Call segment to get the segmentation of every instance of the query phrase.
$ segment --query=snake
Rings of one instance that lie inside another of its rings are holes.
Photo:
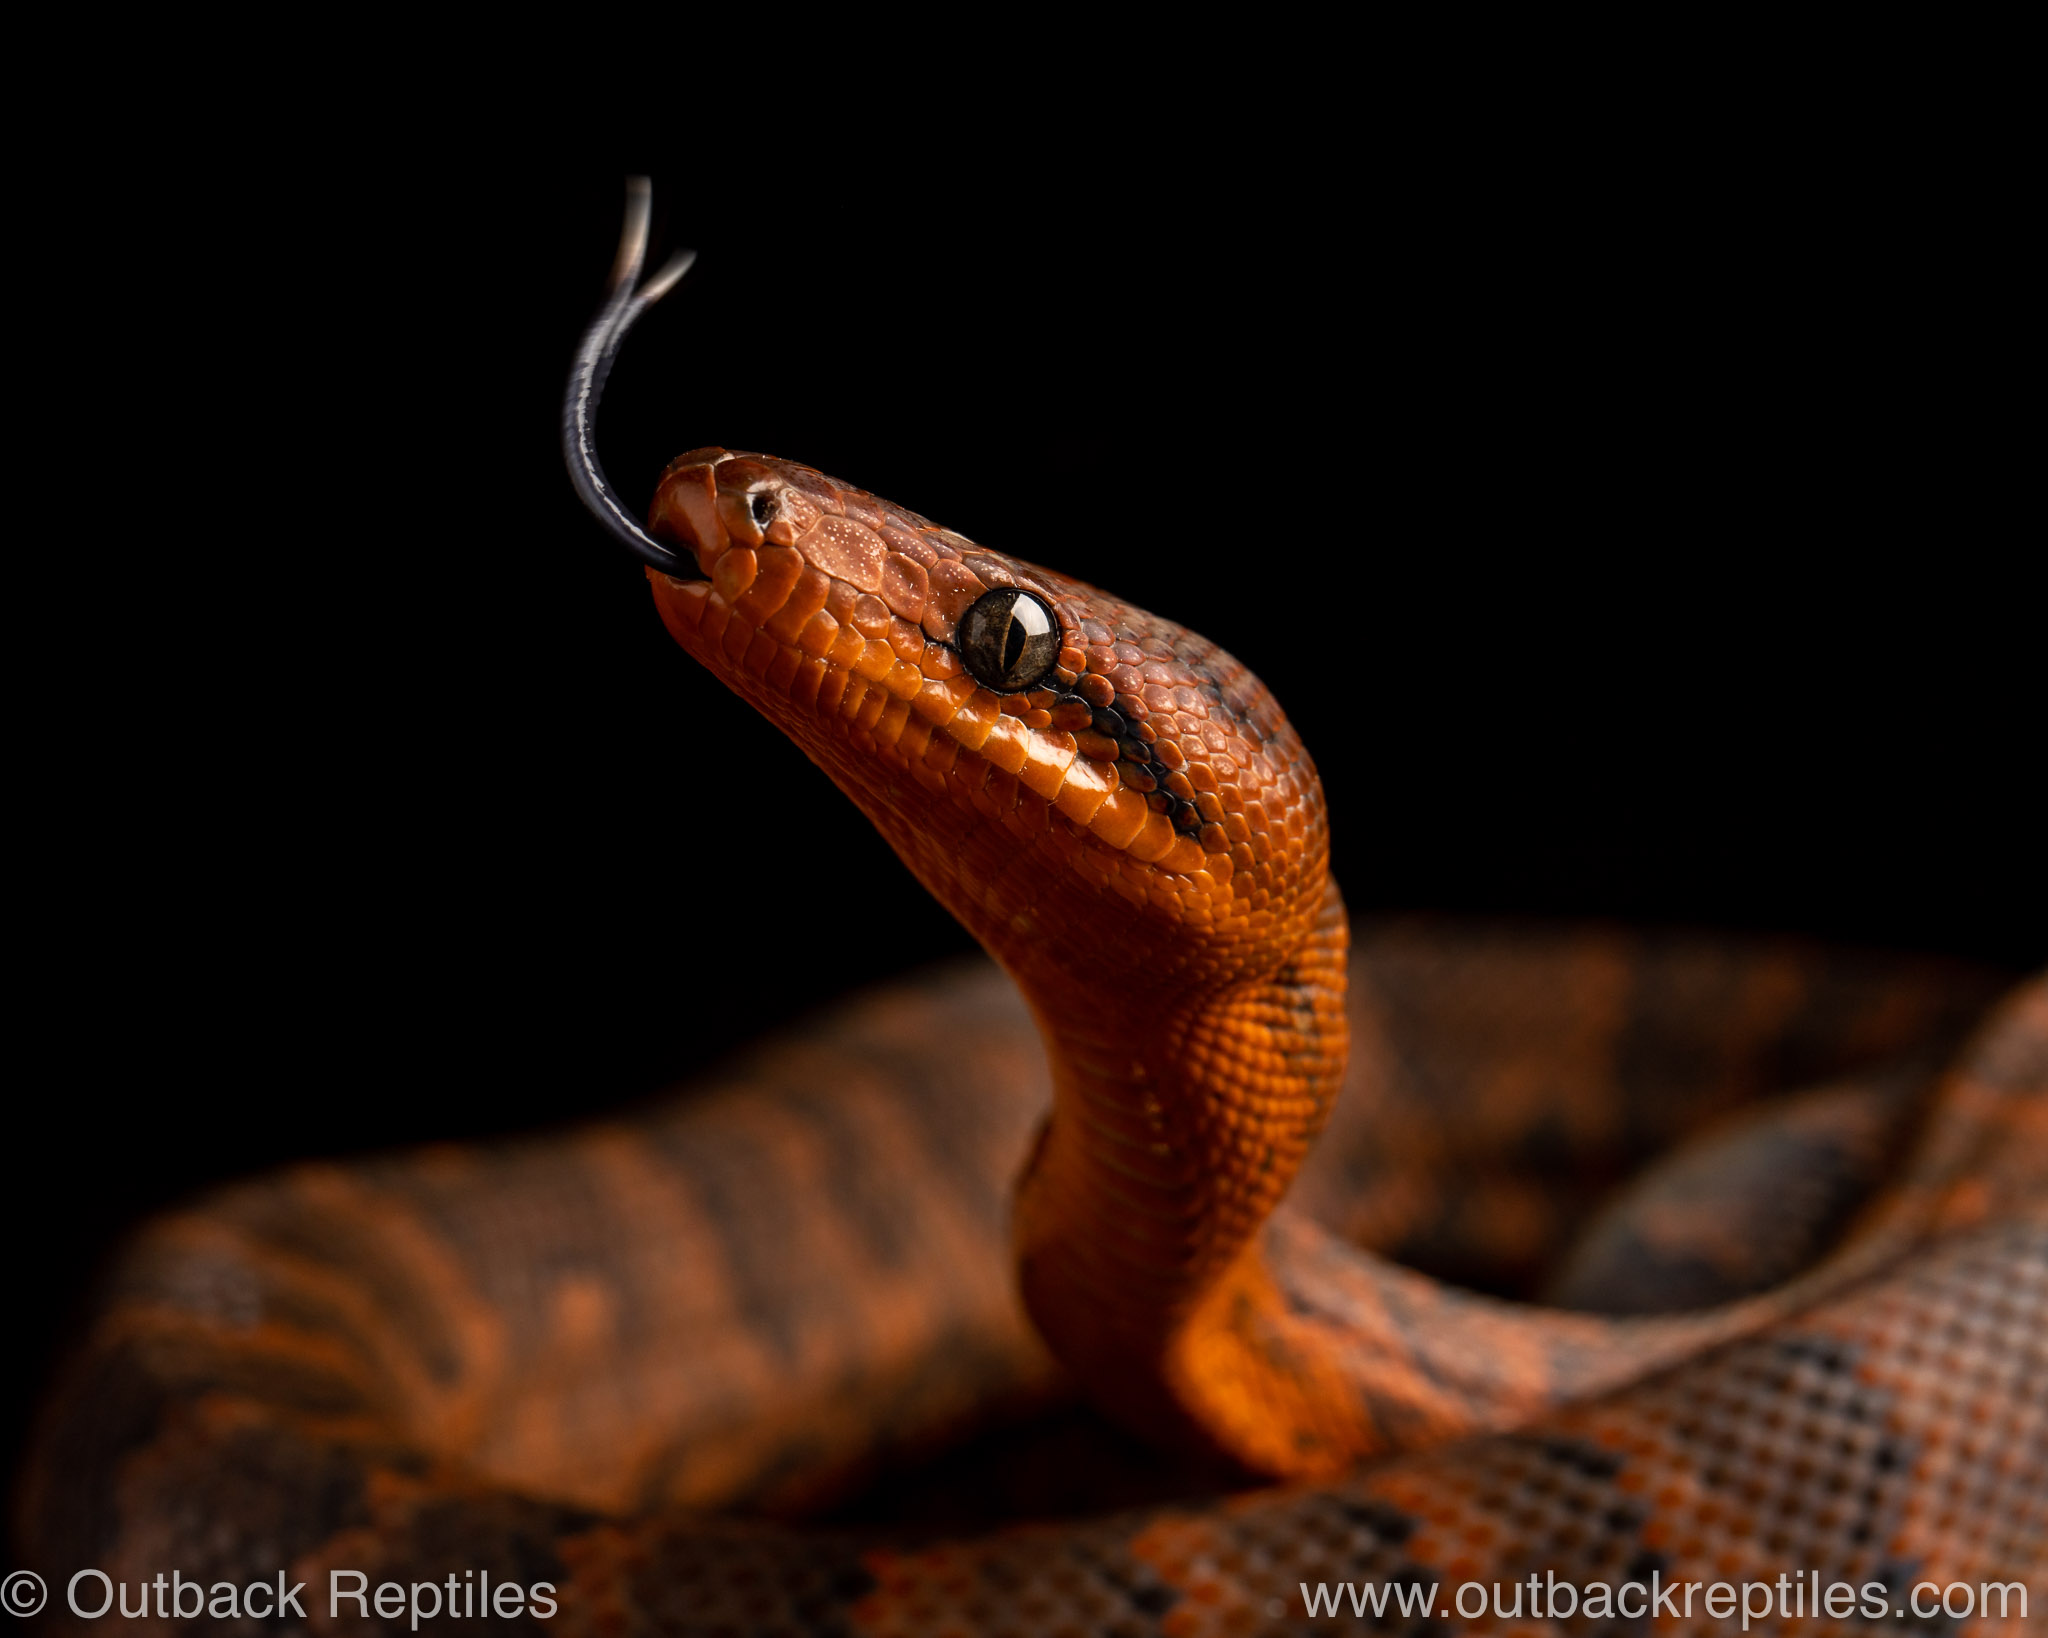
[[[574,1131],[293,1168],[221,1189],[146,1225],[111,1269],[85,1338],[43,1410],[15,1508],[31,1563],[240,1585],[281,1572],[311,1587],[313,1631],[404,1630],[406,1621],[323,1598],[335,1570],[405,1587],[462,1575],[552,1589],[504,1622],[576,1634],[1050,1634],[1727,1630],[1698,1604],[1538,1610],[1538,1584],[1758,1584],[1798,1593],[1765,1631],[2022,1630],[2017,1605],[1927,1616],[1909,1587],[2003,1584],[2048,1604],[2048,985],[1947,960],[1736,935],[1346,915],[1316,766],[1270,692],[1223,649],[1171,621],[787,460],[709,446],[668,464],[644,524],[620,504],[594,452],[596,406],[626,332],[690,265],[680,256],[643,284],[648,192],[635,183],[610,294],[578,352],[563,422],[572,479],[596,518],[637,557],[674,640],[816,762],[993,959],[882,985],[764,1042],[691,1091]],[[1082,1495],[1001,1507],[998,1463],[973,1459],[922,1518],[863,1518],[858,1498],[986,1428],[1012,1428],[1007,1460]],[[821,829],[813,923],[788,959],[859,964],[890,937],[889,883],[841,879]],[[690,927],[694,875],[652,852],[647,893]],[[1306,578],[1263,574],[1263,620],[1303,618]],[[1297,557],[1318,549],[1309,527],[1246,550]]]

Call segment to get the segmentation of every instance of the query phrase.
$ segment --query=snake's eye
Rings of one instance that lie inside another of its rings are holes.
[[[757,491],[750,498],[750,511],[753,522],[758,528],[765,528],[775,515],[776,506],[774,496],[766,491]]]
[[[1061,647],[1060,624],[1050,607],[1035,594],[1015,588],[996,588],[985,593],[970,606],[960,620],[957,631],[958,646],[964,666],[978,682],[996,692],[1013,693],[1032,689],[1055,666]]]

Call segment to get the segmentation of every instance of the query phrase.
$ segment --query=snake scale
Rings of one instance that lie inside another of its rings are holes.
[[[1344,1630],[1646,1631],[1643,1623],[1307,1611],[1303,1584],[1819,1578],[1880,1586],[2018,1580],[2048,1600],[2048,994],[1952,963],[1760,940],[1395,920],[1350,926],[1327,866],[1327,822],[1312,762],[1267,690],[1219,648],[1173,624],[790,462],[708,448],[670,463],[645,530],[618,509],[588,448],[597,395],[625,330],[678,271],[637,292],[643,208],[572,383],[569,440],[586,501],[646,561],[657,608],[679,643],[819,763],[998,962],[876,992],[767,1044],[691,1096],[563,1136],[308,1167],[229,1188],[154,1223],[131,1244],[42,1423],[17,1508],[22,1539],[44,1564],[242,1582],[283,1570],[317,1588],[336,1567],[405,1585],[469,1571],[559,1589],[544,1630],[600,1634],[1204,1634]],[[831,1511],[865,1481],[980,1423],[1079,1396],[1162,1451],[1186,1493],[1067,1522],[867,1528]],[[825,941],[885,934],[887,912],[838,902],[856,886],[819,879]],[[1905,1630],[1890,1614],[1784,1621],[1777,1630]],[[404,1630],[314,1599],[315,1631]],[[687,925],[689,878],[652,863],[647,884]]]

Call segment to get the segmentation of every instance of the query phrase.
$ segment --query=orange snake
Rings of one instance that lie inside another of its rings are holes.
[[[303,1170],[225,1192],[142,1236],[45,1424],[22,1503],[26,1536],[52,1565],[371,1568],[402,1582],[451,1564],[560,1585],[559,1631],[1232,1633],[1305,1629],[1304,1583],[1770,1578],[1811,1568],[1856,1585],[2020,1579],[2048,1598],[2048,985],[2009,993],[1967,969],[1766,944],[1393,924],[1347,929],[1314,766],[1272,697],[1227,654],[1176,625],[788,462],[712,449],[670,463],[642,533],[587,464],[585,496],[646,560],[658,610],[678,642],[820,764],[1013,980],[1025,1008],[979,973],[889,992],[779,1043],[697,1100],[564,1139]],[[1062,1381],[1232,1495],[990,1535],[798,1533],[764,1520],[812,1513],[878,1464]],[[1400,1264],[1559,1260],[1577,1196],[1622,1160],[1674,1145],[1678,1154],[1597,1219],[1555,1277],[1574,1309],[1483,1297]],[[585,354],[570,429],[585,451],[605,368],[651,288],[635,298],[643,213]],[[1806,1183],[1840,1174],[1838,1191],[1774,1249],[1756,1231]],[[1029,1148],[1006,1229],[1002,1177]]]

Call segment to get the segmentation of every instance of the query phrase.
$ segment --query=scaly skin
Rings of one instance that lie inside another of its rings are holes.
[[[1360,1446],[1297,1392],[1302,1373],[1270,1370],[1246,1350],[1231,1314],[1248,1301],[1270,1316],[1280,1302],[1250,1246],[1322,1126],[1344,1070],[1346,922],[1327,869],[1327,825],[1315,769],[1267,691],[1215,646],[1080,584],[983,549],[796,465],[715,451],[682,457],[665,473],[652,508],[652,533],[693,548],[706,581],[651,576],[661,614],[678,641],[798,743],[869,816],[912,870],[1014,977],[1040,1023],[1052,1068],[1055,1112],[1018,1194],[1017,1254],[1026,1307],[1059,1356],[1121,1417],[1156,1436],[1204,1441],[1267,1471],[1334,1470]],[[952,644],[957,620],[984,590],[1014,583],[1042,593],[1059,612],[1067,637],[1051,689],[999,697],[967,675]],[[774,513],[763,532],[754,497]]]
[[[767,1050],[709,1094],[564,1138],[303,1169],[229,1190],[144,1231],[45,1420],[18,1510],[30,1563],[230,1579],[353,1567],[403,1583],[471,1568],[560,1588],[559,1633],[1205,1633],[1303,1630],[1300,1581],[1518,1581],[1533,1571],[1571,1577],[2030,1580],[2036,1614],[2048,1592],[2048,984],[2026,985],[1985,1016],[1994,985],[1938,964],[1826,956],[1786,946],[1385,926],[1365,930],[1349,964],[1314,768],[1258,681],[1201,638],[785,462],[700,450],[664,475],[651,527],[694,550],[707,581],[651,580],[669,629],[826,769],[1014,978],[1029,1011],[972,974],[877,996]],[[710,1508],[792,1517],[981,1414],[1059,1391],[1033,1326],[1094,1399],[1138,1429],[1253,1473],[1316,1483],[926,1547],[705,1518]],[[1568,1271],[1633,1308],[1680,1269],[1691,1308],[1610,1319],[1478,1298],[1358,1247],[1450,1268],[1502,1268],[1560,1250],[1580,1200],[1666,1146],[1710,1134],[1614,1206]],[[1044,697],[999,699],[964,675],[947,641],[981,588],[1033,586],[1063,619],[1061,673]],[[1762,1242],[1752,1196],[1799,1167],[1841,1181],[1892,1168],[1844,1234],[1823,1189],[1797,1256]],[[1335,1107],[1335,1143],[1301,1174],[1300,1210],[1273,1211]],[[1727,1126],[1748,1100],[1805,1085],[1829,1089]],[[1003,1178],[1030,1153],[1007,1229]]]

